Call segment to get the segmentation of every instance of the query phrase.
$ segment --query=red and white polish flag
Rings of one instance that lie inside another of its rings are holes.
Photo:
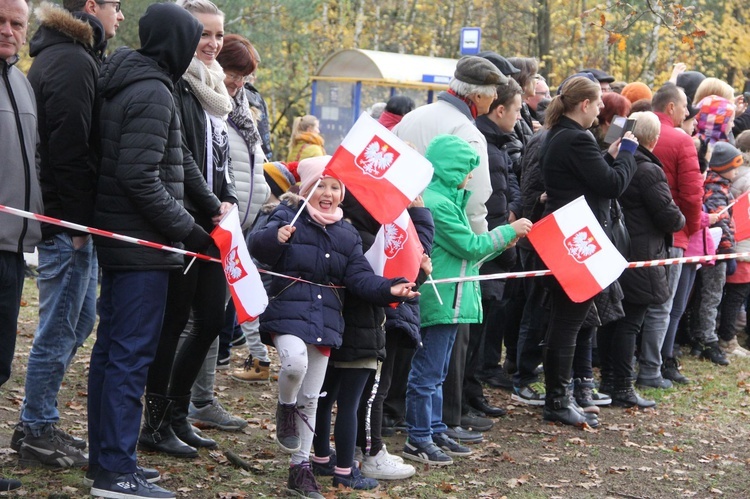
[[[257,269],[251,258],[242,232],[236,204],[224,217],[210,234],[221,253],[222,265],[236,309],[238,322],[242,323],[253,320],[264,311],[268,304],[268,297]]]
[[[527,236],[537,252],[572,301],[579,303],[585,301],[594,296],[615,281],[629,264],[608,238],[590,209],[583,196],[577,199],[557,210],[533,225],[532,229]]]
[[[734,220],[735,235],[735,242],[739,242],[746,239],[750,238],[750,192],[747,192],[738,197],[733,207],[732,216]]]
[[[389,278],[404,277],[410,282],[415,282],[418,275],[422,257],[424,251],[408,211],[404,210],[394,222],[383,225],[376,236],[375,241],[365,255],[376,274]]]
[[[372,216],[381,224],[392,223],[427,186],[432,178],[433,168],[429,161],[367,114],[363,113],[336,150],[326,168],[325,173],[340,179]]]

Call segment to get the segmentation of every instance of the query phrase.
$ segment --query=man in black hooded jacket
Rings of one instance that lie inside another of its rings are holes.
[[[192,251],[206,251],[213,241],[182,206],[182,198],[187,193],[210,213],[218,212],[219,202],[203,184],[192,181],[200,173],[192,160],[183,157],[179,118],[172,97],[172,89],[189,65],[203,30],[202,25],[187,11],[173,4],[151,4],[139,22],[140,49],[134,50],[124,47],[115,52],[102,67],[98,86],[103,100],[100,114],[102,157],[94,215],[94,225],[103,229],[158,243],[172,246],[181,241]],[[102,273],[99,326],[90,364],[88,410],[91,466],[97,467],[91,495],[115,498],[175,498],[174,494],[150,483],[136,463],[136,449],[141,417],[141,402],[149,366],[153,360],[163,319],[170,270],[181,268],[184,259],[181,255],[107,238],[96,238]]]

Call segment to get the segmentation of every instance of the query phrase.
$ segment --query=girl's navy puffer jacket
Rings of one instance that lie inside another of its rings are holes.
[[[296,229],[289,241],[283,245],[277,241],[278,228],[290,224],[298,209],[298,199],[283,201],[272,213],[266,226],[250,236],[250,248],[252,256],[278,273],[325,285],[345,286],[348,291],[381,307],[398,300],[390,294],[391,286],[404,280],[383,278],[374,274],[370,265],[363,255],[361,237],[351,224],[342,220],[326,226],[315,223],[305,210],[295,224]],[[342,289],[320,286],[273,276],[269,291],[269,305],[260,318],[260,332],[263,343],[272,344],[272,334],[291,334],[299,337],[308,344],[337,348],[341,345],[344,323],[342,312],[344,301],[344,293]]]

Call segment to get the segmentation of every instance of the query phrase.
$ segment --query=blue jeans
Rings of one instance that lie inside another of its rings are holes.
[[[59,420],[56,398],[65,373],[77,350],[91,333],[96,319],[96,303],[98,264],[94,247],[90,237],[81,249],[74,249],[71,236],[67,233],[59,233],[39,244],[38,286],[39,290],[39,322],[28,361],[25,388],[25,396],[21,416],[26,432],[37,436]]]
[[[9,379],[16,341],[17,329],[17,322],[23,286],[24,274],[24,254],[6,251],[0,251],[0,386]]]
[[[122,473],[132,473],[136,471],[136,446],[139,434],[142,409],[141,398],[144,392],[148,370],[154,358],[163,322],[169,276],[169,271],[115,271],[103,270],[100,303],[100,320],[90,362],[88,406],[88,427],[90,444],[89,463],[99,465],[107,471]]]
[[[453,345],[455,341],[458,329],[458,324],[443,324],[421,328],[422,347],[417,350],[412,362],[412,366],[408,380],[406,398],[406,422],[409,428],[408,433],[409,441],[416,443],[432,442],[432,434],[444,433],[448,427],[442,422],[443,396],[443,383],[447,375]]]

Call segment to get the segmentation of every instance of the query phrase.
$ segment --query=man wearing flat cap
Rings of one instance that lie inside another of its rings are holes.
[[[466,210],[473,231],[479,234],[487,231],[486,210],[485,204],[492,191],[489,173],[486,139],[476,127],[474,121],[477,116],[486,114],[495,98],[497,85],[507,83],[508,79],[490,62],[484,58],[473,56],[465,56],[458,61],[453,78],[449,85],[449,90],[439,93],[435,102],[416,109],[406,115],[392,131],[402,140],[412,143],[420,153],[424,154],[429,143],[436,136],[442,134],[454,135],[462,138],[471,144],[480,156],[480,164],[472,173],[473,177],[465,188],[473,193],[469,199]]]
[[[602,93],[611,92],[612,90],[610,84],[614,82],[615,80],[614,76],[608,74],[602,70],[595,68],[588,68],[581,71],[591,73],[594,77],[599,83],[602,91]]]

